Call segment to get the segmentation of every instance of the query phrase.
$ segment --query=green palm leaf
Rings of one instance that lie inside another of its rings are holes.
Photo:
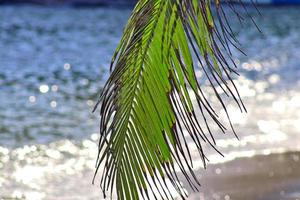
[[[205,166],[206,160],[202,147],[203,142],[208,143],[216,149],[213,135],[209,127],[209,120],[216,124],[223,133],[226,129],[220,122],[217,114],[207,98],[207,94],[201,88],[194,71],[199,64],[220,104],[227,113],[225,104],[216,88],[220,87],[224,93],[233,98],[242,111],[244,107],[230,75],[236,72],[229,65],[235,66],[231,59],[230,52],[230,46],[235,45],[236,41],[230,28],[223,10],[218,1],[215,1],[216,19],[212,14],[210,0],[139,0],[129,20],[120,43],[113,57],[111,65],[111,74],[104,88],[99,101],[101,118],[100,127],[99,155],[97,162],[97,172],[100,167],[104,166],[101,182],[101,186],[105,196],[107,191],[116,192],[119,199],[148,199],[150,193],[159,199],[172,199],[174,195],[167,186],[166,179],[170,180],[177,192],[184,198],[186,195],[180,184],[176,174],[175,167],[177,166],[185,176],[192,188],[196,190],[199,184],[193,172],[193,162],[184,132],[185,129],[196,146]],[[196,107],[201,112],[199,120],[195,113]],[[196,106],[192,101],[191,94],[196,97]]]

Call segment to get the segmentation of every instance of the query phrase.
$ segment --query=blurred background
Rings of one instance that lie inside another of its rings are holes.
[[[18,4],[25,2],[20,0],[9,1],[0,0],[0,45],[0,199],[26,199],[31,200],[54,199],[102,199],[102,194],[98,185],[91,185],[97,151],[98,129],[99,115],[91,112],[99,93],[109,74],[108,67],[113,52],[122,34],[123,28],[132,9],[133,1],[58,1],[41,1],[37,0],[27,1],[34,4]],[[240,140],[236,139],[232,133],[225,134],[216,133],[218,149],[225,154],[224,158],[207,148],[207,152],[210,164],[206,171],[198,164],[195,169],[202,184],[199,193],[191,193],[190,199],[201,199],[275,200],[279,199],[290,200],[300,199],[300,118],[300,6],[259,6],[261,17],[252,6],[246,6],[263,33],[258,31],[249,19],[244,21],[242,25],[231,13],[228,17],[247,57],[237,51],[233,52],[240,74],[235,80],[248,111],[248,114],[241,113],[232,102],[228,102],[228,108]],[[224,111],[220,110],[221,118],[225,117]],[[75,7],[67,6],[75,2]],[[42,6],[37,4],[47,4],[52,6]],[[197,72],[198,77],[202,76],[201,72]]]

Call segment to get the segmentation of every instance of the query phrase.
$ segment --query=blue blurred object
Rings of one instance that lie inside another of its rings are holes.
[[[252,4],[253,3],[257,5],[300,5],[300,0],[233,0],[233,1],[238,3],[241,2],[248,4]]]
[[[131,6],[135,4],[137,0],[0,0],[0,5],[3,4],[28,4],[47,5],[61,5],[80,6]]]

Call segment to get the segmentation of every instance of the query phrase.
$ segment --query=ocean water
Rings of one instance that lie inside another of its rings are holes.
[[[122,30],[130,13],[130,9],[102,8],[77,9],[69,8],[51,8],[28,6],[2,6],[0,10],[0,199],[89,199],[98,199],[102,197],[99,187],[91,184],[97,149],[98,129],[98,115],[91,112],[100,90],[108,76],[108,65],[112,54],[122,34]],[[216,132],[217,145],[224,154],[225,159],[209,148],[206,151],[212,164],[229,161],[239,157],[250,157],[257,155],[300,150],[300,63],[300,13],[298,8],[290,7],[264,7],[260,9],[261,17],[253,9],[249,8],[263,34],[259,33],[250,20],[245,20],[242,26],[231,14],[230,20],[247,57],[236,51],[233,52],[240,74],[235,80],[248,110],[248,114],[242,113],[229,101],[228,106],[235,128],[240,138],[238,141],[230,131],[226,135]],[[195,159],[195,168],[201,168],[200,160]],[[220,110],[220,117],[225,118],[224,111]],[[299,162],[299,157],[294,157],[295,162]],[[217,101],[211,97],[212,102]],[[197,74],[201,77],[201,71]]]

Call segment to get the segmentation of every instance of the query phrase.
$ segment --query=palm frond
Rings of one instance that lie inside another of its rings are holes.
[[[231,29],[224,11],[218,0],[214,1],[216,15],[212,15],[212,5],[210,0],[140,0],[135,7],[127,25],[120,43],[113,57],[111,65],[111,74],[102,92],[99,102],[101,119],[100,124],[100,134],[97,170],[103,165],[104,169],[100,183],[105,196],[107,191],[116,192],[119,199],[149,199],[150,192],[157,199],[173,199],[173,195],[167,186],[166,179],[169,179],[176,191],[185,199],[186,194],[179,183],[175,168],[177,166],[182,172],[193,189],[197,190],[199,183],[193,171],[193,162],[188,143],[184,134],[185,129],[196,146],[205,166],[207,161],[202,146],[204,142],[210,144],[217,151],[213,134],[209,127],[209,120],[216,124],[223,133],[227,128],[220,122],[217,113],[211,104],[196,77],[195,72],[197,66],[199,65],[220,104],[226,112],[228,117],[230,126],[232,127],[222,96],[217,92],[217,87],[221,88],[223,92],[234,99],[241,110],[245,109],[231,76],[236,73],[234,63],[231,58],[231,46],[236,46],[237,42]],[[196,115],[195,109],[199,109],[201,121]],[[196,104],[193,104],[192,95],[196,96]]]

